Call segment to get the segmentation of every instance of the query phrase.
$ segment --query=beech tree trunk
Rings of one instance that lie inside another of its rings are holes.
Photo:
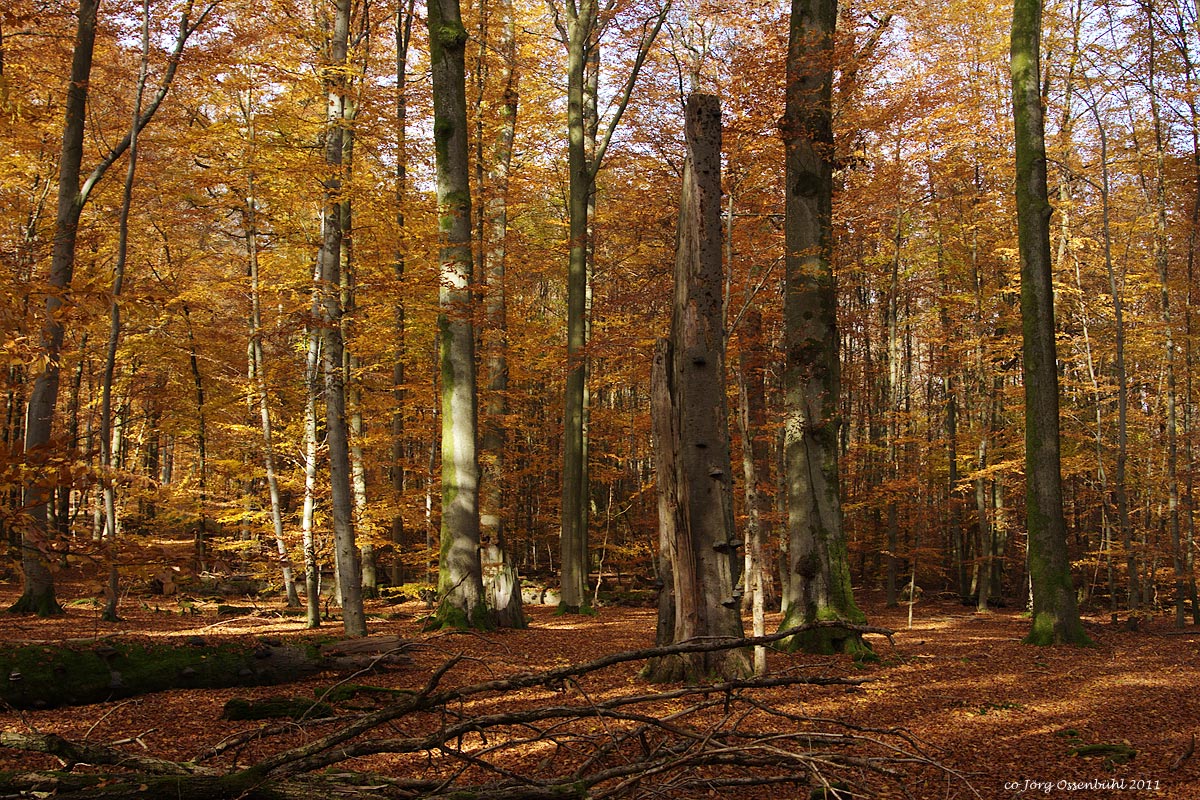
[[[1193,190],[1186,258],[1186,283],[1184,321],[1185,362],[1184,445],[1184,463],[1193,463],[1194,454],[1192,409],[1194,362],[1192,297],[1197,256],[1200,249],[1200,108],[1193,93],[1185,99],[1189,114],[1189,131],[1192,143],[1191,161]],[[1195,513],[1195,471],[1189,468],[1186,472],[1185,496],[1187,500],[1186,566],[1188,577],[1188,593],[1192,607],[1193,625],[1200,625],[1200,607],[1195,570]],[[1178,46],[1179,54],[1184,66],[1187,85],[1195,85],[1196,71],[1188,39],[1184,36]]]
[[[749,308],[743,319],[737,376],[739,395],[738,425],[742,443],[742,457],[745,486],[746,542],[744,587],[751,599],[752,635],[756,637],[765,635],[765,582],[769,574],[763,551],[765,534],[764,513],[768,506],[759,488],[768,471],[768,449],[764,436],[766,428],[766,409],[765,362],[762,339],[762,314],[757,308]],[[754,653],[754,675],[766,674],[766,652],[764,647],[756,647]]]
[[[404,561],[406,539],[403,510],[403,498],[406,487],[407,440],[405,433],[405,412],[406,392],[405,385],[406,313],[403,299],[397,299],[393,311],[396,334],[392,391],[394,407],[391,419],[391,459],[389,477],[396,504],[392,519],[390,536],[393,552],[390,569],[390,577],[393,587],[401,584],[408,573]],[[395,186],[397,241],[402,243],[405,224],[404,209],[407,191],[407,63],[413,16],[413,0],[397,6],[395,26],[396,54],[396,159]],[[398,285],[403,285],[405,269],[405,252],[402,244],[398,244],[394,254],[394,275]]]
[[[328,99],[325,158],[330,171],[323,200],[322,246],[319,252],[323,365],[331,488],[331,513],[334,531],[334,546],[344,630],[347,636],[363,636],[367,633],[362,601],[361,575],[353,522],[353,496],[351,486],[349,440],[344,385],[344,346],[341,329],[343,311],[340,297],[342,246],[343,242],[341,192],[344,176],[342,127],[344,123],[347,86],[344,74],[347,59],[350,0],[336,0],[336,11],[330,44],[326,86]]]
[[[92,64],[99,0],[80,0],[76,36],[65,110],[65,121],[59,165],[59,185],[54,237],[45,314],[41,335],[44,366],[36,378],[28,400],[24,444],[27,464],[35,468],[46,465],[52,455],[49,447],[60,378],[60,357],[64,336],[60,312],[73,276],[77,228],[86,197],[80,190],[80,173],[82,161],[88,86]],[[64,613],[56,598],[53,577],[49,567],[49,505],[52,493],[46,477],[39,477],[25,486],[23,500],[30,522],[21,530],[22,595],[9,611],[34,612],[42,616]]]
[[[429,0],[427,4],[434,105],[434,132],[436,147],[439,255],[441,278],[439,312],[441,395],[442,505],[438,589],[440,604],[434,618],[434,625],[479,628],[493,627],[492,616],[484,601],[479,546],[476,373],[472,294],[471,207],[468,152],[465,77],[465,47],[468,35],[463,25],[458,0]]]
[[[359,553],[361,591],[364,598],[378,598],[378,585],[374,545],[369,536],[366,521],[368,504],[366,470],[363,443],[366,433],[366,425],[362,411],[362,390],[359,376],[360,362],[348,343],[352,340],[354,318],[356,314],[355,262],[353,256],[353,206],[350,198],[346,197],[340,202],[341,210],[342,250],[341,287],[344,388],[348,422],[349,446],[356,540],[362,542]],[[354,138],[353,121],[357,115],[357,104],[348,98],[344,105],[342,138],[343,142],[343,160],[348,178],[352,166]]]
[[[317,559],[316,548],[315,518],[318,445],[318,424],[317,401],[321,391],[320,381],[321,357],[320,351],[321,333],[311,326],[306,333],[306,392],[304,414],[304,441],[305,445],[304,476],[304,497],[301,524],[305,569],[306,619],[308,628],[320,627],[320,566]],[[320,297],[315,285],[319,280],[319,273],[315,277],[311,305],[311,317],[314,321],[320,318]]]
[[[1026,503],[1030,575],[1033,597],[1033,622],[1027,642],[1035,644],[1085,644],[1089,642],[1079,619],[1068,556],[1062,494],[1059,428],[1059,409],[1050,238],[1050,221],[1040,73],[1041,0],[1014,0],[1011,45],[1011,63],[1016,156],[1016,194],[1021,272],[1021,300],[1026,418]]]
[[[1127,607],[1131,612],[1139,608],[1142,593],[1139,562],[1134,546],[1133,527],[1129,511],[1128,466],[1128,437],[1129,378],[1126,364],[1126,329],[1123,298],[1112,250],[1110,184],[1108,161],[1108,136],[1097,107],[1093,103],[1089,108],[1097,124],[1096,131],[1100,146],[1102,235],[1104,260],[1111,298],[1114,318],[1114,358],[1113,369],[1117,383],[1117,446],[1113,491],[1122,546],[1125,553],[1128,591]]]
[[[884,310],[885,322],[887,330],[885,387],[884,398],[887,404],[887,418],[884,425],[887,481],[898,481],[902,470],[898,448],[899,423],[905,389],[902,378],[902,351],[900,333],[900,266],[903,243],[903,204],[898,198],[893,235],[893,249],[887,297]],[[886,509],[887,545],[888,550],[885,583],[885,603],[887,607],[895,607],[899,601],[897,596],[900,561],[897,552],[899,548],[899,510],[895,490],[888,492]],[[901,154],[897,149],[897,160]]]
[[[270,411],[264,352],[262,341],[262,322],[259,274],[257,213],[253,180],[252,176],[249,183],[247,204],[243,210],[243,222],[245,230],[250,287],[251,312],[250,323],[250,349],[253,389],[258,407],[263,450],[262,455],[270,503],[273,531],[288,607],[299,607],[299,598],[284,533],[282,502],[277,474],[273,430]],[[251,137],[253,137],[253,122],[251,122]]]
[[[1160,284],[1160,308],[1165,337],[1163,342],[1166,374],[1165,390],[1167,454],[1166,472],[1167,488],[1167,523],[1172,551],[1175,582],[1175,626],[1185,626],[1188,576],[1187,559],[1181,532],[1178,458],[1179,436],[1175,331],[1170,298],[1171,293],[1169,269],[1170,257],[1168,246],[1168,210],[1166,194],[1166,157],[1163,127],[1157,83],[1157,43],[1153,0],[1144,2],[1148,39],[1147,84],[1153,127],[1155,176],[1153,205],[1155,210],[1155,224],[1153,257]]]
[[[575,613],[588,608],[588,545],[587,396],[587,357],[585,347],[588,338],[590,218],[595,209],[595,179],[611,138],[622,117],[646,57],[663,24],[672,3],[666,0],[655,17],[643,27],[643,34],[626,81],[614,103],[614,113],[602,136],[599,131],[599,117],[592,100],[598,91],[598,60],[597,23],[599,8],[596,0],[564,3],[567,23],[558,29],[567,43],[568,210],[567,341],[567,375],[565,396],[560,549],[560,610]]]
[[[594,34],[597,11],[596,0],[581,0],[578,5],[568,1],[567,47],[568,55],[567,121],[568,125],[568,203],[567,344],[567,377],[565,398],[561,512],[560,569],[560,605],[564,611],[578,612],[587,605],[588,548],[585,473],[584,419],[586,319],[586,300],[588,233],[588,205],[593,173],[586,154],[584,95],[586,62]]]
[[[789,572],[781,629],[822,621],[866,622],[853,600],[841,509],[838,464],[840,389],[839,340],[836,317],[836,286],[832,268],[832,174],[833,140],[831,90],[837,0],[792,0],[784,111],[781,127],[786,158],[785,199],[784,378],[784,446]],[[867,647],[859,633],[834,627],[820,627],[791,638],[785,646],[820,652],[857,652]]]
[[[693,94],[688,98],[685,115],[688,156],[684,170],[677,243],[671,337],[670,392],[673,435],[677,435],[674,456],[677,521],[668,548],[672,564],[675,606],[673,642],[680,643],[708,637],[742,637],[741,593],[737,586],[741,565],[733,523],[731,462],[725,384],[725,340],[723,328],[723,284],[720,163],[721,115],[716,96]],[[693,682],[744,677],[752,673],[748,650],[742,648],[716,653],[681,654],[656,660],[646,668],[651,680],[684,680]]]
[[[506,279],[508,208],[508,177],[511,164],[518,106],[518,90],[516,66],[516,24],[511,0],[499,0],[495,13],[499,18],[498,33],[492,45],[500,57],[499,79],[503,89],[500,117],[487,176],[491,190],[484,208],[481,257],[486,290],[484,306],[483,361],[486,377],[485,410],[481,444],[483,457],[480,492],[482,557],[486,565],[484,580],[487,601],[500,627],[524,627],[526,623],[522,607],[519,575],[505,548],[505,449],[507,436],[508,390]]]
[[[74,269],[76,238],[80,215],[93,189],[110,167],[129,149],[132,138],[151,121],[170,89],[186,42],[214,8],[210,4],[194,23],[190,19],[192,0],[186,3],[180,17],[178,35],[154,97],[121,140],[111,147],[81,183],[81,173],[88,85],[91,71],[99,0],[80,0],[77,29],[64,116],[65,121],[59,165],[59,188],[45,317],[41,333],[42,370],[37,376],[28,400],[24,442],[26,463],[35,474],[45,469],[53,456],[49,448],[60,379],[60,354],[65,336],[60,313],[67,300]],[[40,475],[24,487],[23,502],[29,518],[21,533],[22,595],[9,611],[49,615],[63,613],[56,599],[48,561],[52,489]]]
[[[207,409],[203,375],[200,368],[198,351],[188,303],[184,302],[181,307],[187,332],[189,351],[189,362],[193,385],[197,416],[197,433],[196,440],[197,462],[198,505],[197,522],[193,537],[194,566],[198,572],[206,568],[207,558],[207,523],[208,489],[207,448],[208,444],[207,427]]]
[[[117,545],[120,529],[116,495],[114,451],[119,440],[113,430],[112,395],[115,366],[122,330],[120,301],[128,257],[128,223],[132,205],[132,194],[138,155],[138,126],[148,70],[150,12],[148,2],[142,0],[141,57],[130,131],[129,156],[118,221],[118,244],[111,295],[110,328],[101,386],[101,443],[100,466],[104,497],[106,556],[109,563],[108,583],[105,590],[106,603],[101,616],[106,622],[118,622],[119,584],[119,553]]]

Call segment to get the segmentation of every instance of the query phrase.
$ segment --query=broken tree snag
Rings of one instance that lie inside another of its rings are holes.
[[[658,417],[654,422],[658,449],[661,539],[671,562],[674,605],[672,642],[685,642],[701,637],[741,638],[738,541],[733,526],[730,450],[725,393],[725,340],[723,325],[724,280],[721,241],[721,113],[717,97],[696,94],[689,96],[685,112],[687,149],[678,225],[670,347],[656,350],[655,369],[657,373],[653,406],[666,410],[663,382],[669,395],[669,422]],[[751,673],[747,651],[733,649],[700,653],[681,653],[650,662],[645,675],[652,680],[700,682],[716,678],[739,678]]]

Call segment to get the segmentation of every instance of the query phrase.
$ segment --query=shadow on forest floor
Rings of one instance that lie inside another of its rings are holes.
[[[859,686],[802,686],[780,691],[775,701],[809,717],[825,717],[873,729],[902,728],[921,744],[924,752],[966,779],[914,785],[913,797],[925,798],[1046,796],[1200,798],[1200,760],[1189,755],[1200,720],[1200,629],[1174,630],[1166,617],[1154,618],[1137,633],[1109,624],[1106,617],[1087,618],[1095,648],[1035,648],[1019,643],[1029,623],[1011,609],[979,614],[955,602],[923,599],[915,604],[912,629],[906,628],[908,608],[885,609],[869,591],[861,599],[871,624],[895,630],[892,640],[871,636],[880,661],[860,664],[848,658],[769,653],[771,672],[871,679]],[[547,606],[527,606],[531,622],[527,631],[422,634],[418,619],[426,610],[418,601],[392,606],[372,602],[371,634],[397,635],[415,644],[412,666],[369,679],[392,688],[417,688],[452,654],[467,656],[445,679],[452,686],[590,660],[605,654],[652,645],[655,621],[653,609],[603,608],[597,617],[563,618]],[[252,723],[222,720],[222,709],[231,698],[279,695],[279,686],[259,689],[179,690],[73,709],[0,713],[0,727],[10,731],[56,733],[68,739],[107,743],[132,740],[144,755],[187,761]],[[124,621],[113,626],[99,621],[100,607],[86,601],[68,606],[68,616],[53,619],[0,615],[0,636],[5,641],[51,643],[97,637],[203,637],[212,642],[263,636],[291,638],[337,637],[341,627],[333,622],[314,632],[305,630],[302,618],[278,616],[280,605],[264,599],[228,601],[251,607],[251,614],[217,618],[215,604],[184,606],[172,598],[129,597],[120,606]],[[584,690],[593,701],[647,689],[630,664],[590,676]],[[0,770],[54,765],[49,757],[0,750]],[[783,798],[779,789],[756,791],[742,787],[712,796]],[[311,696],[330,680],[316,677],[290,686],[290,694]],[[236,754],[243,765],[271,751],[269,745],[249,743]],[[0,603],[16,598],[16,586],[0,587]],[[60,594],[68,602],[80,588],[67,585]],[[524,701],[515,693],[504,698],[506,708]],[[1137,753],[1124,762],[1113,753]]]

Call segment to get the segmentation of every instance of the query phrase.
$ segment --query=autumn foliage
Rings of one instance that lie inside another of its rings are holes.
[[[352,150],[336,197],[354,208],[339,291],[349,302],[341,326],[363,499],[352,520],[358,545],[373,548],[381,583],[434,583],[441,509],[435,137],[424,8],[388,1],[353,4],[346,64],[327,63],[332,8],[289,0],[238,0],[216,6],[184,48],[167,98],[139,138],[112,405],[112,467],[100,469],[101,378],[110,319],[123,168],[96,183],[80,220],[74,277],[56,314],[65,331],[52,442],[32,459],[23,442],[29,392],[44,367],[42,348],[63,116],[75,22],[72,4],[9,0],[0,11],[0,311],[4,334],[0,382],[0,523],[15,559],[4,568],[15,581],[27,511],[22,490],[33,483],[50,492],[49,531],[35,543],[55,571],[117,559],[123,585],[185,586],[207,572],[281,581],[263,449],[258,380],[272,421],[286,556],[303,566],[307,370],[323,198],[330,184],[326,88],[334,68],[351,101]],[[1013,203],[1007,7],[968,0],[904,5],[842,3],[834,52],[834,268],[841,355],[839,454],[850,572],[856,585],[883,589],[894,604],[913,592],[949,592],[981,605],[1027,600],[1018,253]],[[1080,602],[1123,610],[1171,607],[1197,615],[1194,568],[1197,423],[1193,305],[1200,240],[1200,124],[1195,7],[1179,0],[1089,1],[1046,5],[1043,53],[1066,521],[1074,581]],[[667,332],[683,152],[683,102],[693,89],[718,95],[724,115],[724,319],[731,366],[746,347],[765,357],[765,416],[757,430],[770,597],[780,596],[783,214],[781,117],[788,15],[772,5],[689,1],[672,6],[596,177],[588,256],[586,467],[592,590],[623,593],[653,584],[656,518],[648,391],[654,341]],[[480,381],[482,423],[502,427],[503,532],[509,556],[524,576],[557,586],[565,380],[568,235],[565,58],[562,23],[544,4],[517,0],[514,57],[517,113],[510,165],[502,184],[491,170],[500,113],[514,90],[503,76],[494,3],[463,4],[476,254],[495,243],[484,213],[504,192],[505,404],[488,404]],[[101,2],[82,163],[92,164],[129,129],[140,58],[141,4]],[[604,118],[628,75],[646,24],[661,8],[643,0],[605,4],[598,20],[597,115]],[[165,75],[181,4],[150,3],[149,86]],[[333,581],[329,481],[314,484],[314,557]],[[496,341],[485,301],[500,289],[477,273],[469,293],[479,342]],[[114,484],[121,530],[114,555],[103,547],[100,487]],[[398,118],[396,29],[412,37]],[[257,262],[258,331],[251,331],[250,244]],[[159,547],[181,539],[198,542],[185,559],[165,559]],[[735,514],[746,514],[741,469],[733,469]],[[261,374],[250,375],[252,337],[261,343]],[[749,310],[761,316],[761,333],[744,335]],[[739,395],[731,372],[726,388],[732,420]]]

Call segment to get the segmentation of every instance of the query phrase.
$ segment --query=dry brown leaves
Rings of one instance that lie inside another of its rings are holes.
[[[809,718],[827,718],[870,729],[903,729],[922,752],[946,768],[907,784],[911,796],[923,798],[1114,797],[1200,798],[1200,759],[1191,758],[1189,746],[1199,726],[1200,630],[1174,631],[1164,617],[1132,633],[1094,617],[1087,625],[1096,648],[1034,648],[1019,643],[1028,623],[1012,610],[979,615],[956,603],[926,600],[916,604],[913,629],[906,629],[906,609],[882,609],[869,595],[865,604],[872,624],[895,629],[894,641],[872,637],[880,662],[863,665],[846,658],[770,653],[770,671],[873,679],[862,686],[796,687],[778,691],[770,701],[777,707]],[[488,633],[422,633],[418,621],[423,607],[412,602],[399,607],[373,606],[379,614],[400,612],[399,619],[372,619],[371,634],[396,634],[415,643],[412,667],[355,681],[390,687],[418,688],[452,655],[465,657],[445,679],[451,687],[574,663],[653,644],[653,610],[606,608],[595,618],[556,617],[550,607],[531,607],[529,630]],[[158,759],[190,760],[259,727],[260,723],[223,721],[222,708],[231,697],[308,696],[339,679],[328,675],[286,687],[218,690],[180,690],[73,709],[0,713],[2,729],[57,734],[71,740],[118,745]],[[336,623],[311,633],[300,620],[275,617],[273,604],[257,601],[262,614],[218,621],[214,605],[183,616],[174,600],[130,599],[120,609],[126,621],[114,626],[99,622],[99,608],[73,606],[66,617],[53,619],[0,615],[4,641],[51,642],[106,635],[174,640],[199,634],[213,641],[268,635],[289,638],[337,637]],[[464,714],[544,705],[578,692],[592,700],[653,690],[638,679],[635,666],[625,665],[589,677],[585,686],[567,687],[555,698],[542,689],[520,690],[474,708],[468,699],[456,710]],[[226,750],[213,765],[246,764],[329,732],[329,723],[305,723],[269,740],[250,740]],[[1137,756],[1125,764],[1074,754],[1081,745],[1122,744],[1135,748]],[[345,767],[366,771],[413,770],[412,757],[371,756]],[[49,757],[2,751],[0,769],[54,767]],[[513,754],[508,769],[535,770],[545,753],[534,745]],[[710,796],[759,797],[745,787],[714,789]],[[807,790],[780,788],[760,793],[767,797],[806,796]],[[16,598],[11,588],[0,600],[6,605]],[[405,731],[387,730],[378,735],[397,736]]]

